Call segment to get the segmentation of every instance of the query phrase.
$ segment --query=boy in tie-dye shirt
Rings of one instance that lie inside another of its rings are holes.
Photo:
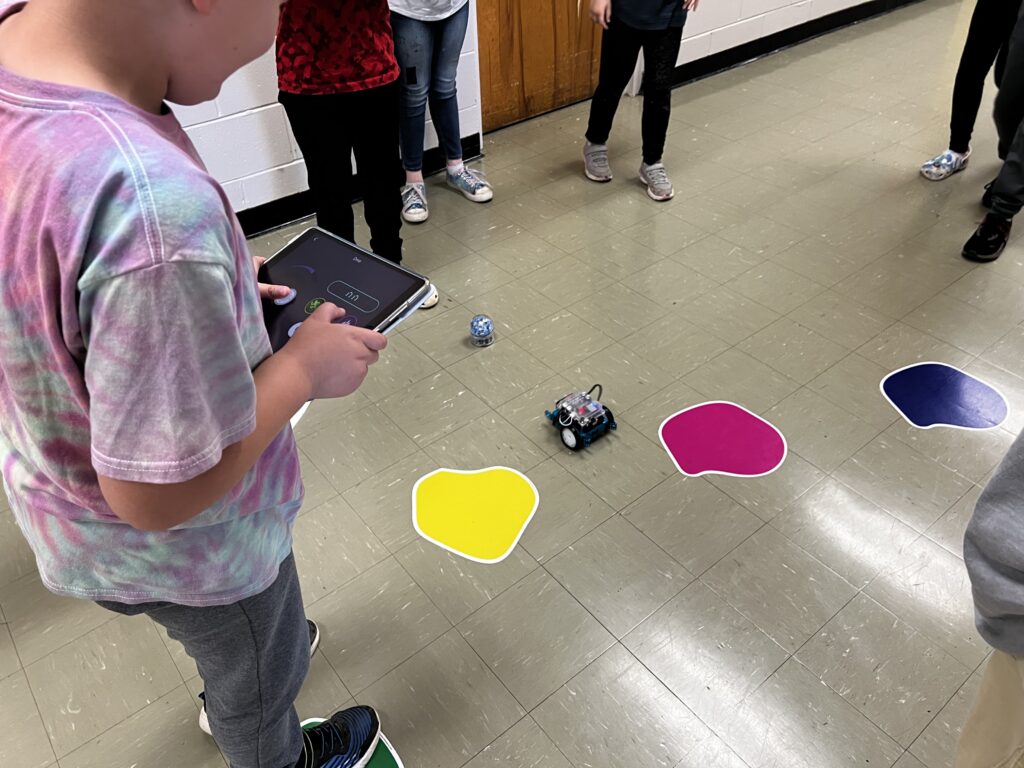
[[[367,706],[339,713],[315,730],[301,732],[293,704],[306,672],[316,632],[305,620],[291,549],[291,528],[302,498],[297,449],[287,420],[307,399],[350,395],[387,342],[378,334],[334,322],[344,313],[330,304],[319,309],[279,354],[273,354],[262,322],[260,297],[281,289],[257,285],[253,262],[223,191],[206,170],[164,100],[191,104],[215,97],[226,76],[270,47],[282,0],[38,0],[13,4],[0,0],[0,455],[5,490],[47,587],[60,594],[91,600],[123,614],[147,613],[194,657],[207,687],[204,719],[233,768],[361,766],[376,743],[380,722]]]

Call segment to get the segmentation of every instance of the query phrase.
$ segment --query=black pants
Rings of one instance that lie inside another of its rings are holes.
[[[962,153],[967,153],[982,98],[985,78],[995,64],[994,78],[997,86],[1001,86],[1003,73],[1005,69],[1009,40],[1021,6],[1021,0],[977,0],[956,76],[952,100],[952,110],[950,126],[950,149]]]
[[[674,69],[678,58],[683,28],[675,27],[659,30],[638,30],[613,19],[609,27],[603,34],[599,81],[591,105],[589,122],[586,138],[590,143],[607,144],[616,111],[625,88],[635,69],[639,52],[643,49],[645,65],[643,88],[643,113],[642,122],[643,160],[648,164],[659,162],[662,158],[671,110],[671,90]]]
[[[374,253],[399,263],[402,255],[401,224],[401,189],[404,179],[399,150],[400,86],[397,82],[385,86],[357,92],[326,95],[279,94],[307,167],[308,181],[320,227],[340,237],[354,242],[354,220],[352,201],[357,195],[352,169],[351,157],[353,152],[359,172],[366,220],[371,232],[370,248]]]
[[[1015,216],[1024,205],[1024,133],[1021,129],[1024,116],[1024,15],[1020,15],[1011,35],[1005,68],[1000,89],[995,102],[994,116],[999,137],[999,151],[1004,163],[993,187],[993,212],[1008,218]]]

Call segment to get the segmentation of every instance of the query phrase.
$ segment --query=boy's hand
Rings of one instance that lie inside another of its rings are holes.
[[[289,287],[262,283],[258,283],[260,295],[262,299],[272,300],[285,297],[289,295],[290,291]],[[266,259],[261,257],[253,257],[253,261],[256,272],[258,273]]]
[[[603,29],[607,30],[611,19],[611,0],[590,0],[590,15],[593,22],[601,25]]]
[[[683,5],[685,10],[692,12],[696,12],[698,9],[700,0],[683,0]]]
[[[297,367],[297,371],[308,377],[311,399],[320,399],[344,397],[357,390],[367,375],[369,366],[378,361],[379,352],[387,347],[387,338],[379,333],[355,326],[338,323],[345,315],[345,311],[330,303],[325,303],[318,308],[300,327],[292,338],[278,354],[287,355]]]

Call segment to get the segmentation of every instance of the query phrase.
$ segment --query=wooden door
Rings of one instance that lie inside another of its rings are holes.
[[[589,19],[589,0],[477,0],[480,69],[484,131],[488,131],[574,103],[590,98],[597,83],[600,51],[601,28]]]

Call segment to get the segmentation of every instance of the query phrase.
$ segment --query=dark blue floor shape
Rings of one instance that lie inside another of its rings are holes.
[[[881,382],[882,392],[907,421],[920,428],[926,429],[935,426],[947,426],[968,429],[990,429],[1004,423],[1008,413],[1007,401],[994,387],[951,366],[941,363],[927,362],[910,366],[892,373]]]

